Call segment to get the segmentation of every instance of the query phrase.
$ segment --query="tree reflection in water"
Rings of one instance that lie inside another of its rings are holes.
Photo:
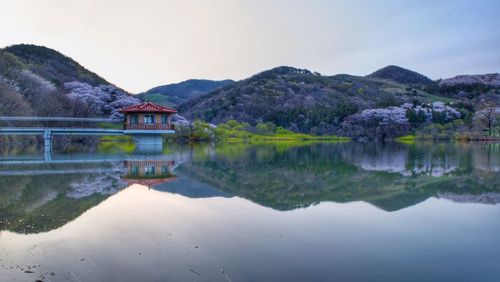
[[[158,160],[155,156],[93,164],[55,165],[0,167],[0,173],[10,170],[27,171],[26,174],[0,175],[0,230],[8,230],[19,233],[39,233],[59,228],[130,184],[139,184],[163,191],[181,194],[188,197],[228,197],[237,196],[276,210],[290,210],[309,206],[325,201],[342,202],[363,201],[368,202],[386,211],[395,211],[417,204],[431,197],[445,198],[460,202],[471,202],[495,204],[500,202],[500,153],[499,144],[434,144],[428,143],[407,145],[395,143],[383,144],[372,143],[368,144],[350,142],[326,144],[291,144],[283,143],[251,145],[247,144],[201,145],[168,152],[180,156],[176,160]],[[69,169],[81,173],[63,173]]]

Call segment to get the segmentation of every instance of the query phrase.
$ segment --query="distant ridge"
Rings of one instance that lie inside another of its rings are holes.
[[[182,82],[164,85],[155,87],[136,96],[144,100],[148,100],[162,105],[174,107],[187,101],[217,89],[234,83],[234,81],[229,79],[216,81],[217,80],[195,79],[191,79]]]
[[[431,79],[425,76],[414,71],[409,70],[398,66],[390,65],[380,69],[369,75],[366,77],[385,79],[393,80],[399,83],[408,84],[430,84],[434,82]]]

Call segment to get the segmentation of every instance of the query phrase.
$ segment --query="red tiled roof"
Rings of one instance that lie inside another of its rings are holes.
[[[157,113],[174,113],[178,112],[174,109],[164,106],[160,105],[150,102],[146,102],[141,104],[131,106],[121,109],[121,112],[126,113],[140,112]]]

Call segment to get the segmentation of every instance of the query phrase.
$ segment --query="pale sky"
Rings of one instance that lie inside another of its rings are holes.
[[[466,74],[500,72],[500,0],[469,1],[427,0],[414,1],[394,0],[337,1],[317,0],[178,0],[134,0],[0,0],[0,46],[24,43],[42,45],[58,50],[116,85],[136,94],[156,86],[194,78],[239,80],[275,66],[285,65],[309,69],[327,75],[342,73],[366,75],[381,67],[392,64],[415,70],[434,79]]]

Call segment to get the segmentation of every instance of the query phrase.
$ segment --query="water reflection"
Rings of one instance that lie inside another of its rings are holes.
[[[500,203],[500,151],[498,144],[380,144],[343,143],[337,144],[317,144],[301,146],[291,146],[280,144],[252,145],[247,144],[185,147],[178,148],[161,155],[122,155],[76,154],[55,156],[49,161],[24,155],[2,159],[0,189],[0,229],[24,233],[36,233],[50,230],[60,227],[110,196],[132,184],[138,184],[166,192],[175,193],[192,198],[237,196],[277,210],[291,210],[317,204],[324,201],[341,202],[366,201],[386,211],[396,211],[419,203],[431,197],[444,198],[459,202],[494,204]]]
[[[176,177],[173,172],[175,161],[171,160],[129,160],[124,162],[127,169],[127,174],[122,177],[129,184],[139,184],[145,186],[152,187],[160,184],[167,183],[174,181]]]
[[[369,202],[386,211],[395,211],[423,201],[431,197],[445,197],[451,199],[469,200],[473,202],[498,203],[498,198],[500,178],[498,174],[500,152],[497,144],[417,144],[413,145],[397,144],[366,144],[348,143],[346,144],[320,144],[287,148],[267,145],[257,146],[250,146],[236,150],[222,146],[213,148],[213,153],[198,154],[194,159],[179,168],[179,172],[215,187],[220,190],[278,210],[288,210],[312,205],[324,201],[344,202],[361,201]]]
[[[13,159],[4,160],[0,172],[0,230],[9,230],[20,233],[37,233],[56,229],[76,218],[87,210],[97,205],[110,196],[132,184],[139,184],[147,186],[153,186],[175,180],[176,176],[172,172],[176,166],[176,158],[179,163],[184,160],[175,155],[157,155],[153,156],[143,155],[129,156],[125,155],[105,156],[100,155],[88,156],[81,154],[77,155],[55,157],[48,160],[30,156],[17,156]]]
[[[498,281],[500,274],[496,268],[500,254],[498,250],[500,187],[500,150],[498,144],[362,144],[355,143],[299,144],[277,143],[273,144],[256,144],[171,146],[161,154],[145,154],[116,151],[111,154],[76,154],[54,155],[49,160],[33,153],[3,156],[0,163],[0,280],[85,281],[327,281],[337,280],[422,281],[431,277],[440,280]]]

